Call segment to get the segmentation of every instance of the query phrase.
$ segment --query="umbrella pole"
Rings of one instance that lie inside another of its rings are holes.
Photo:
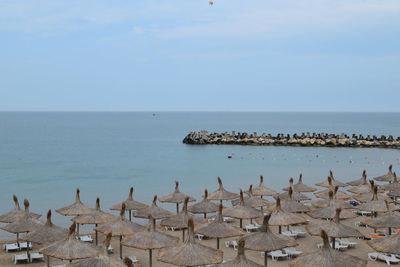
[[[124,259],[122,257],[122,235],[120,235],[120,259]]]
[[[183,229],[182,232],[182,239],[184,243],[185,240],[185,229]]]
[[[152,267],[152,249],[150,249],[149,252],[149,266]]]
[[[261,212],[263,212],[263,206],[259,207],[261,208]],[[263,196],[260,196],[261,199],[263,199]]]
[[[389,237],[391,234],[391,227],[389,227],[388,229]]]
[[[79,224],[77,224],[77,234],[80,240],[79,233]]]
[[[132,221],[132,219],[131,216],[132,218],[131,210],[129,210],[129,221]]]
[[[15,234],[17,235],[17,246],[20,247],[19,238],[19,233]]]
[[[205,220],[207,217],[205,212],[204,215]]]
[[[332,237],[331,240],[332,244],[332,248],[335,249],[335,237]]]
[[[217,249],[221,248],[220,247],[220,242],[218,241],[220,241],[218,237],[217,238]]]
[[[289,225],[287,225],[287,229],[289,232]]]
[[[98,234],[97,230],[95,230],[95,235],[96,243],[95,243],[97,247],[98,243]],[[98,225],[99,224],[95,224],[96,228]]]
[[[222,200],[220,200],[220,204],[222,204]]]
[[[264,254],[264,266],[267,266],[268,258],[267,251],[265,251]]]
[[[46,259],[47,263],[47,267],[50,267],[50,256],[46,256],[47,261]]]
[[[242,219],[240,219],[240,229],[242,229]]]
[[[281,230],[281,226],[279,224],[279,233],[280,235],[282,231]]]
[[[179,203],[176,203],[177,214],[179,214]]]

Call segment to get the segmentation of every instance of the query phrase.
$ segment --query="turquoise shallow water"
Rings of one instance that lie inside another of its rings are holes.
[[[277,190],[287,185],[289,178],[303,172],[305,183],[312,184],[325,178],[331,168],[338,180],[346,181],[360,177],[362,170],[366,169],[369,178],[386,172],[388,164],[393,164],[396,171],[400,166],[400,151],[379,149],[330,148],[228,146],[196,146],[186,145],[181,142],[185,135],[191,130],[228,131],[239,131],[275,133],[327,132],[331,133],[382,134],[400,136],[400,113],[157,113],[155,117],[150,113],[0,113],[0,214],[12,208],[12,193],[21,199],[25,197],[31,201],[31,210],[44,214],[49,208],[54,209],[73,203],[75,187],[80,187],[82,201],[93,206],[97,196],[101,197],[101,204],[104,209],[126,198],[130,186],[134,186],[136,199],[150,203],[154,194],[164,196],[173,190],[175,180],[181,181],[181,190],[200,199],[205,187],[212,191],[217,188],[216,176],[221,176],[227,189],[237,191],[241,188],[247,188],[250,183],[258,184],[260,174],[264,175],[267,185]],[[54,219],[56,223],[66,226],[70,223],[68,218],[56,215]],[[174,211],[174,205],[160,205]],[[232,159],[226,159],[230,153],[236,153]]]

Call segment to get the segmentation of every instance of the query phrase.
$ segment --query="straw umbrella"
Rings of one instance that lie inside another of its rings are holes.
[[[281,228],[282,226],[286,226],[289,228],[290,225],[304,223],[307,221],[303,216],[287,212],[281,209],[281,201],[279,197],[278,196],[276,203],[275,209],[270,213],[271,216],[269,220],[269,225],[274,226],[279,226],[279,233],[281,233]],[[259,219],[258,222],[262,222]]]
[[[123,246],[132,247],[140,249],[149,250],[149,266],[152,267],[152,249],[159,249],[177,244],[179,240],[179,238],[171,236],[167,234],[156,231],[156,226],[152,217],[149,215],[149,225],[148,229],[137,233],[130,237],[123,238],[122,244]]]
[[[374,193],[374,189],[376,186],[373,180],[370,180],[370,189],[369,191],[364,193],[352,195],[354,196],[351,197],[360,202],[366,202],[370,201],[373,197]],[[387,200],[390,202],[392,201],[387,195],[383,194],[379,194],[379,197],[383,200]]]
[[[337,209],[336,210],[336,214],[335,219],[324,224],[312,225],[307,226],[305,227],[307,231],[310,235],[313,235],[318,236],[320,233],[323,229],[332,240],[332,247],[335,248],[335,239],[337,238],[356,237],[361,237],[362,235],[359,231],[353,228],[348,226],[341,223],[340,222],[340,215],[341,209],[339,208]]]
[[[235,193],[230,192],[224,189],[221,178],[219,177],[218,176],[219,189],[218,189],[210,194],[208,196],[208,200],[220,200],[220,203],[222,203],[222,200],[229,200],[234,199],[239,197],[239,195]]]
[[[270,204],[268,200],[256,197],[253,194],[253,185],[251,185],[250,184],[249,189],[246,193],[248,194],[248,196],[244,198],[245,205],[251,207],[255,208],[267,206]],[[232,205],[235,206],[240,204],[240,199],[236,199],[231,201]]]
[[[184,242],[172,247],[164,248],[159,251],[158,256],[159,261],[175,265],[182,266],[195,266],[211,264],[217,264],[223,261],[223,252],[197,243],[194,236],[194,227],[193,220],[189,218],[188,225],[188,235]]]
[[[16,195],[13,195],[13,200],[15,204],[15,208],[12,210],[0,216],[0,222],[7,223],[11,223],[18,219],[19,217],[24,215],[25,213],[22,209],[21,211],[18,201],[18,197],[17,199]],[[29,213],[30,216],[36,219],[39,219],[41,215],[33,213]]]
[[[221,248],[220,247],[219,244],[220,238],[225,238],[237,236],[246,234],[243,230],[229,224],[223,221],[223,218],[222,213],[223,207],[221,203],[219,206],[219,212],[217,216],[216,220],[205,226],[195,231],[196,233],[201,234],[208,237],[215,238],[217,239],[217,249]]]
[[[42,226],[43,226],[43,222],[33,218],[34,217],[30,216],[29,209],[29,201],[26,199],[24,199],[24,204],[25,208],[24,215],[19,217],[13,222],[5,226],[4,226],[0,228],[8,232],[16,234],[17,238],[17,243],[19,247],[19,233],[27,232],[31,232],[36,230]],[[28,258],[29,256],[29,243],[28,241],[27,252]]]
[[[370,185],[367,180],[365,175],[364,177],[363,175],[362,180],[363,178],[363,182],[356,186],[354,186],[351,188],[346,190],[348,191],[355,194],[360,194],[368,192],[370,192]]]
[[[21,237],[21,239],[26,241],[41,244],[47,244],[55,242],[60,240],[65,239],[68,234],[67,230],[61,227],[56,226],[52,223],[51,218],[51,210],[49,210],[47,214],[47,219],[46,223],[42,226],[31,232],[30,232],[25,235]],[[50,260],[48,256],[47,259],[47,266],[50,266]]]
[[[290,187],[288,192],[289,196],[289,198],[281,203],[281,207],[284,211],[292,213],[301,213],[308,212],[311,210],[310,207],[307,206],[297,201],[293,200],[292,193],[293,195],[293,191],[291,187]]]
[[[329,188],[332,183],[332,186],[346,187],[348,185],[346,184],[336,180],[335,179],[333,175],[333,173],[330,169],[330,176],[329,174],[328,179],[325,180],[316,184],[315,185],[323,187],[327,187]],[[330,177],[332,181],[330,184],[329,180],[329,176]]]
[[[317,190],[316,188],[303,184],[302,179],[302,173],[300,173],[299,179],[297,183],[292,185],[292,187],[293,191],[298,192],[313,192]],[[284,191],[288,191],[290,187],[290,186],[283,189]]]
[[[126,209],[127,210],[129,211],[129,218],[130,222],[132,220],[132,216],[131,211],[133,210],[137,210],[142,209],[148,207],[146,204],[133,200],[133,194],[134,188],[132,187],[130,187],[130,191],[127,200],[117,204],[115,204],[112,206],[111,206],[110,210],[116,210],[120,211],[122,207],[122,203],[125,203]]]
[[[387,201],[386,204],[388,211],[384,216],[374,219],[372,222],[368,223],[368,226],[374,229],[384,228],[388,228],[388,232],[390,236],[391,234],[391,228],[396,228],[400,226],[400,217],[398,214],[394,213],[389,209],[389,205]]]
[[[292,194],[291,199],[296,201],[311,200],[311,198],[306,195],[296,191],[292,190]],[[282,201],[283,200],[289,199],[289,195],[288,191],[272,196],[276,199],[279,197]],[[292,187],[293,190],[293,178],[290,178],[289,181],[290,186],[288,187]]]
[[[204,219],[205,217],[206,219],[207,213],[211,213],[219,211],[218,210],[218,204],[214,203],[206,198],[208,198],[208,192],[206,188],[205,190],[204,195],[202,201],[191,206],[188,206],[188,211],[195,214],[204,214]]]
[[[196,199],[185,194],[180,192],[179,189],[179,182],[177,181],[175,181],[175,189],[173,193],[164,197],[162,197],[158,200],[161,202],[173,203],[177,203],[176,204],[177,215],[179,212],[179,204],[184,202],[186,197],[188,197],[190,203],[196,201]]]
[[[345,267],[363,267],[367,265],[367,261],[354,256],[343,253],[330,248],[329,243],[329,239],[327,234],[323,229],[320,234],[323,240],[323,247],[314,252],[307,253],[289,262],[289,267],[304,267],[313,266],[334,267],[338,266]]]
[[[93,257],[82,260],[76,263],[67,265],[69,267],[121,267],[125,266],[122,261],[113,258],[108,256],[108,247],[110,246],[112,234],[110,232],[106,237],[103,247],[99,249],[100,251],[98,255]]]
[[[98,250],[83,242],[76,239],[75,226],[76,228],[75,222],[70,226],[68,235],[66,239],[60,240],[50,244],[46,246],[39,250],[39,252],[45,255],[63,260],[67,260],[69,261],[83,259],[92,257],[98,254]]]
[[[155,195],[153,201],[152,206],[147,207],[142,209],[136,210],[133,214],[134,217],[144,218],[148,218],[149,213],[152,217],[154,221],[158,219],[161,219],[169,217],[174,215],[172,212],[168,211],[157,206],[157,195]]]
[[[388,184],[383,185],[379,186],[385,190],[394,191],[399,191],[400,189],[400,183],[397,177],[395,171],[393,174],[393,182]]]
[[[190,214],[187,210],[187,205],[190,197],[186,197],[184,203],[183,207],[181,212],[177,214],[167,218],[161,221],[161,226],[174,227],[179,228],[177,229],[182,229],[182,241],[184,241],[185,233],[185,229],[187,225],[189,219],[192,219],[195,224],[202,224],[206,223],[206,220],[200,217]]]
[[[329,188],[315,193],[314,194],[316,197],[324,199],[329,199],[329,191],[334,191],[334,195],[335,199],[347,199],[351,198],[351,196],[343,192],[338,190],[339,186],[337,185],[333,185],[333,181],[331,177],[328,177]]]
[[[384,182],[390,182],[394,181],[394,175],[392,171],[392,165],[390,165],[388,169],[388,173],[384,175],[379,176],[374,178],[374,180]]]
[[[371,201],[363,203],[357,206],[355,206],[356,209],[366,211],[370,211],[375,213],[378,212],[386,212],[388,209],[384,200],[379,200],[377,194],[377,188],[375,185],[374,190],[373,196],[371,200]]]
[[[117,217],[111,214],[105,212],[100,209],[100,200],[98,197],[96,200],[96,208],[93,212],[75,217],[71,220],[77,224],[94,224],[96,228],[99,224],[103,224],[117,219]],[[99,232],[95,231],[95,243],[97,246],[98,242],[98,233]]]
[[[330,200],[328,206],[320,208],[317,209],[308,213],[309,216],[316,219],[331,219],[335,218],[336,214],[336,209],[339,208],[351,208],[347,206],[347,205],[351,205],[350,204],[342,202],[343,201],[333,200],[333,193],[334,192],[330,191],[329,196],[330,196]],[[345,209],[340,214],[340,219],[345,219],[354,218],[358,216],[354,213]]]
[[[223,267],[262,267],[262,265],[260,265],[248,259],[247,258],[245,255],[245,240],[242,238],[240,238],[238,242],[238,249],[237,256],[234,260],[224,263],[222,263],[216,266]]]
[[[243,193],[241,189],[240,194],[240,204],[236,206],[231,207],[224,210],[223,211],[223,215],[228,217],[235,218],[240,220],[240,227],[242,230],[242,220],[245,219],[254,219],[259,217],[263,214],[258,210],[254,208],[245,205],[245,203],[243,197]]]
[[[348,202],[346,202],[342,200],[334,199],[334,192],[332,191],[330,191],[328,195],[329,195],[329,199],[328,200],[324,199],[320,199],[311,201],[311,204],[316,208],[324,208],[330,206],[334,206],[338,208],[347,209],[353,209],[354,207]]]
[[[380,252],[392,254],[396,254],[396,255],[400,254],[400,235],[393,235],[393,236],[376,239],[368,241],[367,242],[368,245],[377,251]]]
[[[271,214],[264,216],[262,225],[259,232],[256,232],[246,236],[243,238],[245,241],[245,248],[252,250],[261,251],[265,252],[264,259],[264,265],[267,266],[267,253],[275,250],[279,250],[283,248],[297,246],[298,244],[292,238],[281,235],[277,235],[273,233],[269,228],[269,222],[271,218]]]
[[[262,196],[260,197],[267,196],[274,196],[278,194],[277,192],[265,186],[263,182],[263,177],[261,174],[260,179],[260,181],[259,186],[253,189],[253,195],[256,196]]]
[[[366,171],[367,170],[363,170],[362,177],[360,178],[347,183],[348,185],[353,186],[358,186],[366,183],[367,178]]]
[[[94,228],[94,230],[105,234],[112,233],[113,236],[119,236],[120,242],[120,257],[122,260],[122,237],[132,235],[138,232],[143,230],[144,228],[143,226],[130,221],[126,219],[124,215],[125,213],[125,205],[123,202],[122,207],[120,213],[120,217],[115,220],[106,223]]]

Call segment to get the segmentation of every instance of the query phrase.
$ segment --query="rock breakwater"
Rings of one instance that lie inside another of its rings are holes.
[[[375,135],[372,136],[368,135],[366,136],[354,134],[350,136],[343,133],[339,135],[338,134],[316,133],[309,133],[295,134],[291,135],[282,133],[275,135],[263,133],[259,135],[255,132],[252,134],[236,132],[234,131],[230,134],[226,132],[222,133],[209,133],[206,131],[201,131],[199,132],[191,132],[183,139],[183,143],[188,144],[218,144],[241,145],[274,146],[305,146],[328,147],[368,147],[387,148],[400,149],[400,137],[395,138],[391,135],[387,136],[382,135],[379,137]]]

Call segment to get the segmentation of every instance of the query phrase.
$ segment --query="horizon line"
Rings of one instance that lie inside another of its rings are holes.
[[[190,110],[192,111],[186,110],[0,110],[0,113],[400,113],[400,111],[317,111],[313,110],[307,111],[295,111],[297,110],[289,111],[268,111],[270,110],[262,111],[256,111],[258,110],[250,111],[226,110],[225,111],[219,110],[211,110],[207,111],[201,110]]]

